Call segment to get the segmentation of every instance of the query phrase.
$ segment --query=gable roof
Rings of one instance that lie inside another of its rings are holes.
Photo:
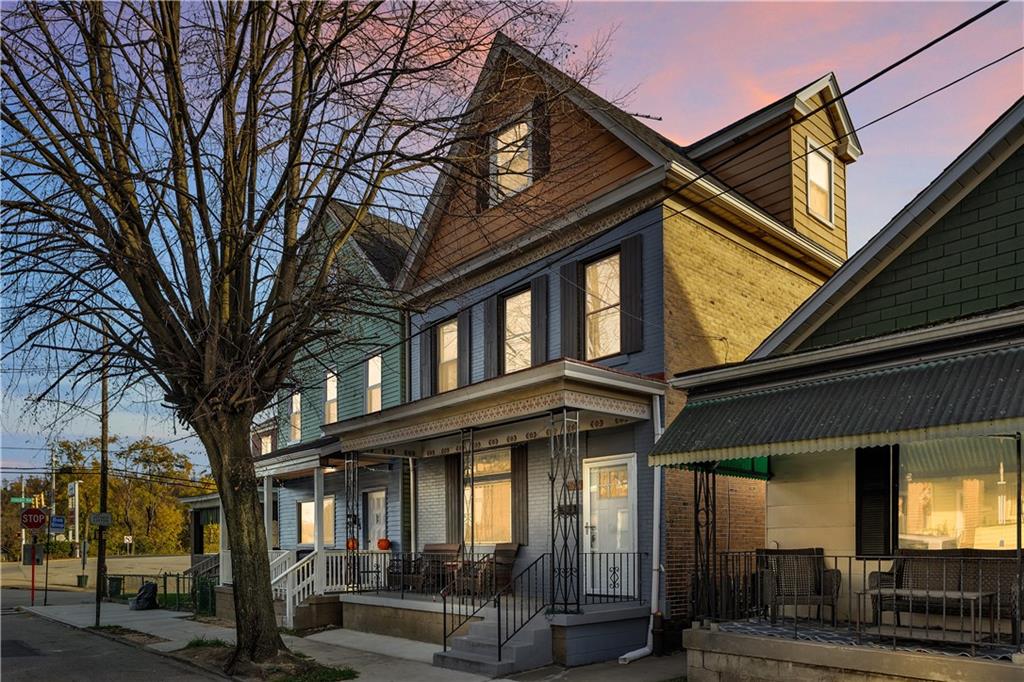
[[[725,147],[735,143],[795,112],[804,117],[818,107],[811,101],[816,95],[823,94],[824,100],[829,103],[826,109],[839,134],[838,156],[844,161],[853,162],[863,153],[860,143],[834,73],[830,72],[820,78],[725,127],[683,148],[684,152],[694,159],[704,158]]]
[[[913,243],[1024,144],[1024,96],[1005,112],[835,273],[829,280],[812,295],[750,355],[750,360],[794,351],[803,341]]]
[[[483,96],[502,56],[508,55],[538,75],[555,91],[562,93],[574,104],[655,167],[678,176],[687,183],[697,180],[697,189],[729,203],[729,210],[739,210],[765,226],[766,230],[790,246],[826,263],[834,270],[841,263],[815,242],[795,232],[759,206],[717,178],[693,159],[684,147],[671,141],[535,54],[530,52],[500,32],[496,37],[468,104],[468,110],[472,112]],[[441,217],[441,211],[452,191],[455,178],[449,173],[442,171],[428,200],[426,209],[416,230],[403,268],[397,279],[396,288],[410,293],[417,285],[415,278],[433,236],[433,231]],[[778,107],[792,104],[791,100],[801,103],[826,87],[837,97],[840,91],[832,73],[769,106]],[[454,157],[466,153],[468,141],[453,147],[450,155]],[[849,126],[849,115],[840,99],[835,105]],[[499,246],[488,253],[491,259],[504,255]],[[740,133],[737,122],[716,135],[736,128],[734,137]],[[847,138],[856,142],[855,132]],[[858,142],[855,149],[860,153]]]
[[[402,224],[369,211],[351,235],[357,248],[386,284],[393,285],[400,272],[409,250],[414,233]],[[352,220],[356,208],[350,204],[331,199],[328,209],[340,224],[345,224]]]

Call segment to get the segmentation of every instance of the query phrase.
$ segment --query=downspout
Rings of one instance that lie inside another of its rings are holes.
[[[655,466],[653,480],[653,515],[650,610],[650,615],[646,646],[622,655],[618,659],[620,664],[627,664],[633,661],[650,655],[653,651],[653,632],[656,616],[660,611],[660,584],[663,568],[660,563],[660,550],[662,510],[662,466]],[[660,396],[654,395],[652,399],[652,412],[654,431],[654,443],[658,442],[663,432]]]

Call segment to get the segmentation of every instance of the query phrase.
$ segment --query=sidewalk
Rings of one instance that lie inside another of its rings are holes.
[[[434,667],[428,661],[436,647],[422,643],[343,630],[335,630],[316,634],[306,638],[282,635],[286,645],[294,651],[310,656],[323,665],[350,667],[358,671],[361,680],[443,682],[475,682],[487,679],[480,676]],[[189,620],[190,613],[161,610],[133,611],[123,604],[103,603],[101,625],[117,625],[168,640],[144,646],[155,651],[170,652],[183,648],[194,638],[220,639],[230,643],[235,641],[235,629]],[[94,623],[95,607],[91,604],[68,605],[25,608],[29,612],[78,628],[88,628]]]
[[[462,672],[432,667],[431,661],[437,645],[337,628],[303,637],[282,635],[286,645],[294,651],[308,655],[322,665],[351,667],[360,673],[359,680],[407,682],[478,682],[489,678]],[[194,638],[219,639],[232,644],[235,640],[235,629],[191,620],[188,613],[163,610],[132,611],[124,604],[103,603],[101,625],[116,625],[167,640],[142,647],[161,652],[171,652],[183,648]],[[679,655],[670,657],[643,659],[625,667],[614,661],[566,670],[555,666],[513,675],[513,679],[537,681],[560,680],[620,680],[627,677],[632,682],[657,682],[682,676],[686,661]],[[79,604],[24,607],[26,611],[78,628],[88,628],[94,623],[95,605]]]

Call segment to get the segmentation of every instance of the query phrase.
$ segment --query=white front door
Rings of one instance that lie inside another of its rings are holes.
[[[636,490],[636,458],[634,454],[585,459],[583,463],[583,507],[584,531],[582,553],[584,590],[586,594],[614,597],[635,596],[640,565],[637,553]]]
[[[381,490],[366,492],[366,502],[367,506],[366,517],[366,549],[377,549],[377,540],[387,537],[386,516],[386,490]]]

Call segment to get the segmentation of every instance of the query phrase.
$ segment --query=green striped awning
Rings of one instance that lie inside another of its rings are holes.
[[[694,395],[657,443],[648,462],[653,465],[684,465],[777,455],[832,451],[866,446],[924,441],[932,439],[1013,433],[1024,430],[1024,346],[1016,346],[918,362],[835,374],[707,396]]]

